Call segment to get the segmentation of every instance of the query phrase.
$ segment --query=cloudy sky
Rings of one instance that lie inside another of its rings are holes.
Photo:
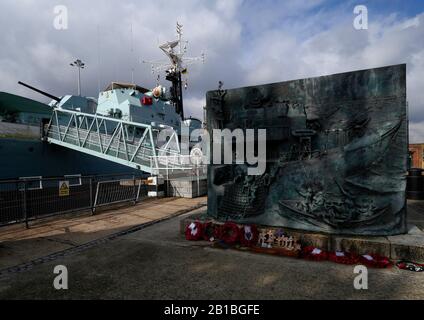
[[[197,56],[205,52],[206,62],[190,67],[188,78],[189,88],[185,93],[186,113],[201,118],[205,92],[216,88],[219,80],[224,81],[226,88],[274,82],[402,63],[407,63],[407,80],[412,142],[424,142],[424,0],[375,0],[369,1],[309,0],[217,0],[158,0],[152,1],[136,0],[104,1],[62,0],[2,0],[0,4],[0,91],[6,91],[45,101],[41,97],[16,84],[19,79],[59,96],[77,92],[76,71],[68,64],[78,57],[88,64],[82,75],[83,94],[94,96],[111,81],[131,82],[131,69],[135,70],[134,77],[136,83],[152,89],[156,83],[156,76],[151,74],[150,66],[138,61],[162,59],[162,55],[157,46],[165,41],[175,39],[175,21],[184,25],[184,36],[189,42],[187,56]],[[355,5],[365,5],[368,9],[368,30],[356,30],[353,26]],[[68,14],[68,30],[54,29],[55,8],[58,4],[66,6]]]

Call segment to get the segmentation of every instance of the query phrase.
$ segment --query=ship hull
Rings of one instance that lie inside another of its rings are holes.
[[[133,173],[141,174],[139,171],[95,157],[81,153],[34,139],[23,139],[10,137],[8,138],[0,138],[0,179],[13,179],[21,177],[28,177],[37,176],[50,177],[79,174],[86,175],[122,174]]]

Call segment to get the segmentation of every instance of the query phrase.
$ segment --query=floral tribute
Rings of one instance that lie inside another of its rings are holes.
[[[185,231],[185,235],[186,239],[191,241],[195,241],[203,239],[203,225],[201,222],[195,221],[197,222],[193,222],[188,225]]]
[[[389,258],[385,257],[375,254],[371,254],[367,255],[361,255],[359,259],[359,262],[364,265],[368,267],[377,268],[389,268],[393,265]]]
[[[281,255],[294,257],[298,257],[314,261],[331,261],[336,263],[349,265],[362,264],[368,267],[381,268],[388,268],[394,265],[389,258],[374,254],[358,255],[354,253],[339,251],[331,252],[312,246],[306,246],[302,248],[300,242],[294,237],[287,234],[281,229],[258,228],[256,225],[246,225],[240,226],[233,222],[227,222],[223,224],[217,224],[211,221],[204,223],[197,221],[191,223],[186,227],[185,234],[186,239],[192,241],[206,240],[206,241],[222,243],[231,247],[243,247],[255,252]],[[401,269],[419,272],[424,272],[424,265],[403,261],[396,265]]]
[[[324,250],[311,246],[307,246],[302,249],[301,257],[308,260],[317,261],[321,261],[328,260],[328,252],[327,252]]]
[[[218,238],[228,245],[234,245],[238,243],[240,238],[241,231],[238,225],[232,222],[226,222],[226,223],[222,225],[219,229],[218,234]]]
[[[258,244],[259,232],[256,226],[252,225],[246,225],[241,228],[240,238],[240,242],[242,246],[247,247],[252,247]]]
[[[402,270],[406,270],[414,272],[424,272],[424,264],[420,264],[415,262],[409,261],[402,261],[404,260],[400,261],[396,264],[398,268]]]
[[[300,244],[296,239],[291,236],[286,235],[281,229],[275,231],[271,229],[262,229],[259,234],[257,247],[255,251],[271,253],[289,256],[298,256],[300,252],[301,248]]]
[[[349,265],[353,265],[358,263],[359,261],[359,256],[354,253],[339,251],[335,251],[337,252],[329,252],[328,255],[328,260],[329,260],[336,263]]]
[[[218,227],[212,222],[206,222],[203,226],[203,238],[205,241],[209,241],[212,242],[219,237],[218,231],[219,233]]]

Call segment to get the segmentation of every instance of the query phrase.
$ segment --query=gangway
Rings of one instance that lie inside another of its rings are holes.
[[[89,114],[71,110],[57,108],[53,110],[50,121],[43,129],[43,139],[47,142],[81,152],[143,171],[150,174],[162,175],[171,172],[182,174],[193,170],[189,157],[181,155],[177,132],[171,133],[167,142],[160,146],[158,144],[158,134],[163,128],[141,123],[137,123],[120,119],[93,114]]]

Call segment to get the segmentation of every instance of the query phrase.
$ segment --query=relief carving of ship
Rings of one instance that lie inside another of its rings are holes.
[[[219,210],[220,214],[232,216],[234,218],[241,218],[255,216],[262,214],[265,206],[265,202],[268,195],[268,190],[270,182],[269,177],[267,174],[258,177],[241,174],[235,178],[235,183],[225,185],[224,198]]]
[[[319,227],[348,228],[370,224],[381,218],[388,212],[389,206],[377,206],[371,196],[358,198],[343,188],[339,180],[349,181],[349,187],[355,187],[355,183],[348,178],[352,175],[366,174],[383,159],[393,139],[395,140],[403,121],[394,122],[389,122],[382,126],[377,132],[367,135],[344,146],[331,149],[317,157],[311,157],[310,159],[281,164],[283,173],[279,173],[284,177],[284,167],[291,171],[295,165],[305,168],[314,166],[316,171],[331,172],[334,182],[330,187],[322,184],[304,182],[300,190],[296,189],[300,198],[296,199],[279,200],[280,215],[297,221],[309,223]],[[374,188],[380,193],[385,193],[384,186]],[[339,192],[332,192],[336,186]],[[343,172],[338,168],[343,167]]]

